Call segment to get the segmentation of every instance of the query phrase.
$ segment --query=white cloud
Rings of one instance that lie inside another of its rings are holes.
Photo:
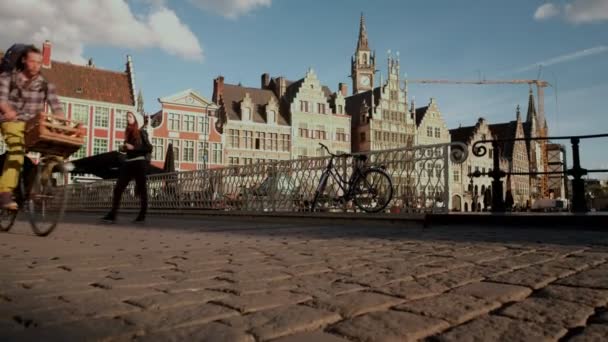
[[[543,20],[556,16],[560,14],[560,9],[559,7],[552,3],[546,3],[537,8],[535,12],[534,17],[536,20]]]
[[[557,5],[553,3],[546,3],[537,8],[533,17],[537,20],[542,20],[557,16],[559,16],[572,23],[588,23],[606,20],[608,20],[608,0],[573,0],[564,5]]]
[[[601,45],[594,47],[559,56],[542,61],[514,70],[514,72],[521,72],[533,70],[540,66],[544,67],[562,63],[569,62],[582,58],[597,54],[603,53],[608,51],[608,46]]]
[[[272,0],[190,0],[190,2],[201,9],[219,14],[225,17],[233,19],[252,11],[259,7],[270,7]]]
[[[161,2],[144,15],[135,15],[125,0],[22,0],[13,2],[0,2],[0,28],[0,47],[5,49],[15,42],[33,43],[40,46],[44,40],[50,40],[53,45],[53,59],[82,63],[86,62],[83,54],[84,46],[109,46],[138,49],[143,48],[159,48],[170,54],[189,60],[202,61],[203,51],[197,38],[187,26],[179,20],[175,12],[163,6]]]

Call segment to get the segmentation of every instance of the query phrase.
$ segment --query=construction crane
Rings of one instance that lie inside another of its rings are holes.
[[[535,85],[537,89],[538,122],[541,136],[546,137],[548,133],[545,129],[546,122],[544,110],[544,87],[552,86],[546,81],[538,79],[526,79],[504,80],[484,80],[474,81],[452,80],[439,80],[419,79],[417,80],[408,80],[407,83],[430,84],[463,84],[482,85],[505,84],[522,84]],[[547,141],[540,140],[544,171],[548,171],[548,152],[546,147]],[[541,180],[541,192],[544,197],[549,197],[548,188],[548,175],[542,175]],[[541,70],[539,67],[539,79]]]

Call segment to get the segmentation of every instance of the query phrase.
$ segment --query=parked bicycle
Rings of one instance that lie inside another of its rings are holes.
[[[311,205],[311,211],[314,211],[319,206],[320,198],[324,193],[330,176],[332,177],[341,190],[343,195],[333,199],[345,203],[352,200],[359,209],[369,213],[376,213],[385,209],[392,199],[393,193],[392,179],[382,167],[371,167],[364,165],[368,158],[364,155],[342,154],[334,154],[329,151],[328,147],[321,143],[319,143],[327,152],[331,157],[321,177]],[[334,158],[347,158],[352,157],[355,163],[351,177],[347,180],[341,176],[334,163]]]

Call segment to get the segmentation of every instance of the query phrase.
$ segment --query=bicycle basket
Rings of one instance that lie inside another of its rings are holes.
[[[85,142],[84,138],[85,132],[74,122],[70,120],[56,117],[49,114],[44,113],[38,115],[34,118],[26,123],[25,136],[25,142],[27,150],[31,152],[36,152],[64,157],[68,157],[80,149]]]

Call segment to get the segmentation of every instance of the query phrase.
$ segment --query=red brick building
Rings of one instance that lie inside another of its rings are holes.
[[[163,168],[165,154],[169,144],[173,146],[176,170],[185,171],[210,168],[217,168],[223,165],[224,159],[222,136],[216,128],[218,106],[190,88],[179,93],[157,99],[161,104],[161,110],[152,115],[151,126],[151,142],[154,147],[152,161],[153,165]]]

